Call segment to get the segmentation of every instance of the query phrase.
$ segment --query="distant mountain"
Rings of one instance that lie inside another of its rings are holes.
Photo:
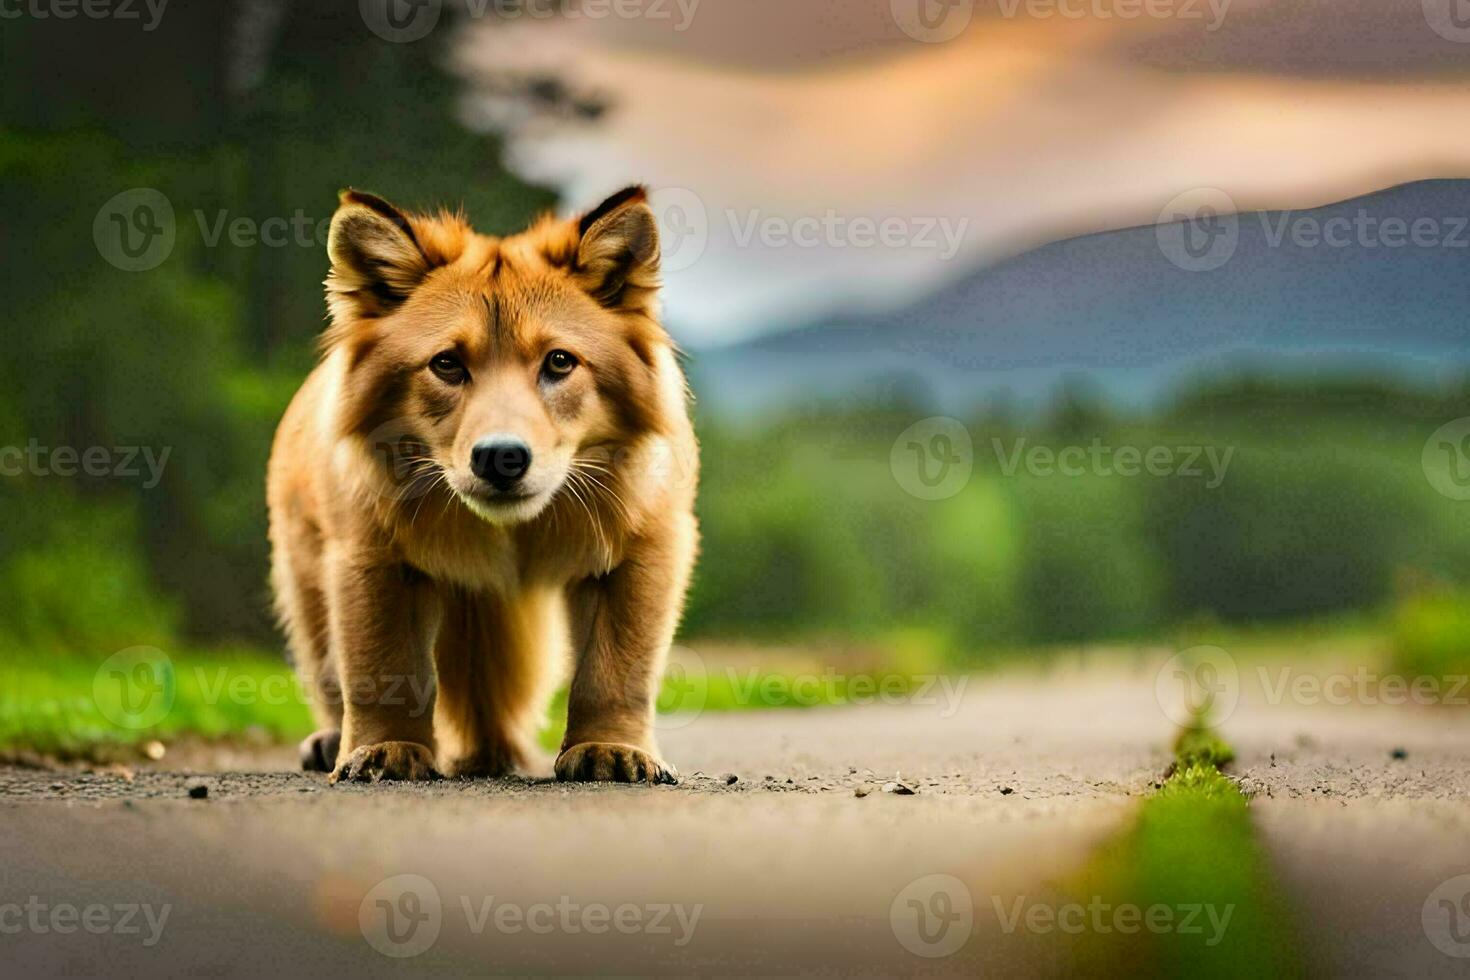
[[[1413,183],[1312,211],[1241,214],[1235,220],[1203,218],[1170,226],[1137,228],[1061,241],[958,279],[905,308],[833,317],[736,345],[693,351],[691,372],[704,408],[739,415],[816,398],[840,397],[895,381],[928,392],[937,409],[959,411],[1002,393],[1023,405],[1044,398],[1064,380],[1080,377],[1116,403],[1148,405],[1196,377],[1232,369],[1309,373],[1355,373],[1423,381],[1448,380],[1470,367],[1470,180]],[[1183,265],[1218,267],[1189,272]]]

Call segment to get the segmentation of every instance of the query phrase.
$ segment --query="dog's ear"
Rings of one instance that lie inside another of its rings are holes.
[[[583,216],[578,223],[580,238],[575,261],[574,274],[582,287],[600,303],[612,309],[647,310],[659,285],[659,237],[655,217],[647,202],[645,187],[633,186],[617,193]]]
[[[373,195],[349,189],[341,192],[339,206],[331,222],[328,244],[331,271],[326,282],[328,302],[334,320],[340,324],[351,318],[369,318],[385,314],[404,301],[428,272],[429,264],[407,217],[392,205]]]

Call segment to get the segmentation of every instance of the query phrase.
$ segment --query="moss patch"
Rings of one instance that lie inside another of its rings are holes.
[[[1202,723],[1180,733],[1170,774],[1155,794],[1143,802],[1134,825],[1106,847],[1068,890],[1090,902],[1138,909],[1140,928],[1130,934],[1093,932],[1079,946],[1079,972],[1137,976],[1299,976],[1304,972],[1292,941],[1295,932],[1250,819],[1247,799],[1221,770],[1235,755],[1229,745]]]

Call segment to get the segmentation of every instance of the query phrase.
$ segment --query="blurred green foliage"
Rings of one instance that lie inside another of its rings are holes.
[[[171,452],[157,487],[138,477],[35,474],[0,479],[6,533],[0,539],[0,577],[8,598],[0,609],[0,640],[7,648],[107,652],[176,632],[213,641],[223,637],[273,642],[266,585],[264,468],[275,423],[313,360],[324,313],[325,250],[318,231],[347,183],[376,190],[411,208],[460,207],[486,230],[511,229],[554,203],[551,194],[513,179],[501,165],[498,141],[467,132],[455,119],[456,84],[442,71],[448,30],[417,44],[386,44],[364,29],[354,4],[284,4],[279,23],[259,19],[267,5],[223,0],[211,4],[172,5],[154,31],[86,18],[8,19],[0,43],[8,83],[0,95],[0,199],[6,239],[5,355],[0,358],[0,447],[142,447]],[[156,188],[173,205],[177,239],[165,262],[148,271],[128,273],[106,262],[93,240],[93,220],[108,199],[134,188]],[[236,220],[297,222],[279,245],[239,244],[220,230]]]
[[[974,475],[958,494],[941,501],[922,500],[905,493],[890,470],[889,452],[900,432],[933,411],[909,402],[813,411],[756,425],[728,426],[709,419],[703,427],[704,478],[700,506],[705,546],[686,622],[689,633],[739,636],[837,633],[867,635],[909,625],[927,630],[958,660],[1015,645],[1155,636],[1180,623],[1267,623],[1386,609],[1402,581],[1470,581],[1470,528],[1460,502],[1437,493],[1421,468],[1424,439],[1445,421],[1470,414],[1470,388],[1427,394],[1364,381],[1265,382],[1238,378],[1194,386],[1177,403],[1140,418],[1078,409],[1064,393],[1053,410],[1028,421],[1000,409],[963,420],[974,444]],[[1174,452],[1170,475],[1127,475],[1088,465],[1077,475],[1007,464],[1021,439],[1026,447],[1167,447]],[[1196,477],[1178,473],[1195,447],[1214,451],[1221,479],[1201,452]]]
[[[156,648],[149,663],[167,672],[166,685],[143,684],[128,671],[117,676],[79,657],[56,657],[41,661],[5,663],[5,684],[0,686],[0,752],[18,749],[66,756],[97,757],[111,747],[126,747],[154,740],[171,740],[184,735],[215,738],[255,731],[261,738],[279,742],[297,741],[313,730],[309,706],[290,669],[278,659],[249,650],[185,651],[168,656]]]
[[[1470,676],[1470,593],[1462,590],[1435,590],[1408,596],[1396,609],[1393,623],[1392,646],[1393,667],[1401,674],[1408,677],[1446,678]]]

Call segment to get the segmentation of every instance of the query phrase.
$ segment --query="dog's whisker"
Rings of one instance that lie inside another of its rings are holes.
[[[423,491],[418,504],[411,519],[411,523],[416,523],[419,514],[423,507],[425,501],[427,501],[435,488],[447,480],[447,474],[442,468],[436,466],[437,474],[429,484]]]
[[[591,488],[583,482],[583,475],[573,470],[569,472],[569,481],[567,485],[577,497],[593,526],[594,532],[601,550],[607,556],[611,556],[611,548],[603,529],[602,523],[596,514],[596,509],[590,501],[584,497],[582,491],[578,489],[579,483],[587,492],[587,496],[591,497]]]
[[[625,501],[609,486],[589,472],[579,472],[578,476],[589,483],[589,489],[595,488],[605,494],[618,512],[623,524],[631,523],[631,513]]]

